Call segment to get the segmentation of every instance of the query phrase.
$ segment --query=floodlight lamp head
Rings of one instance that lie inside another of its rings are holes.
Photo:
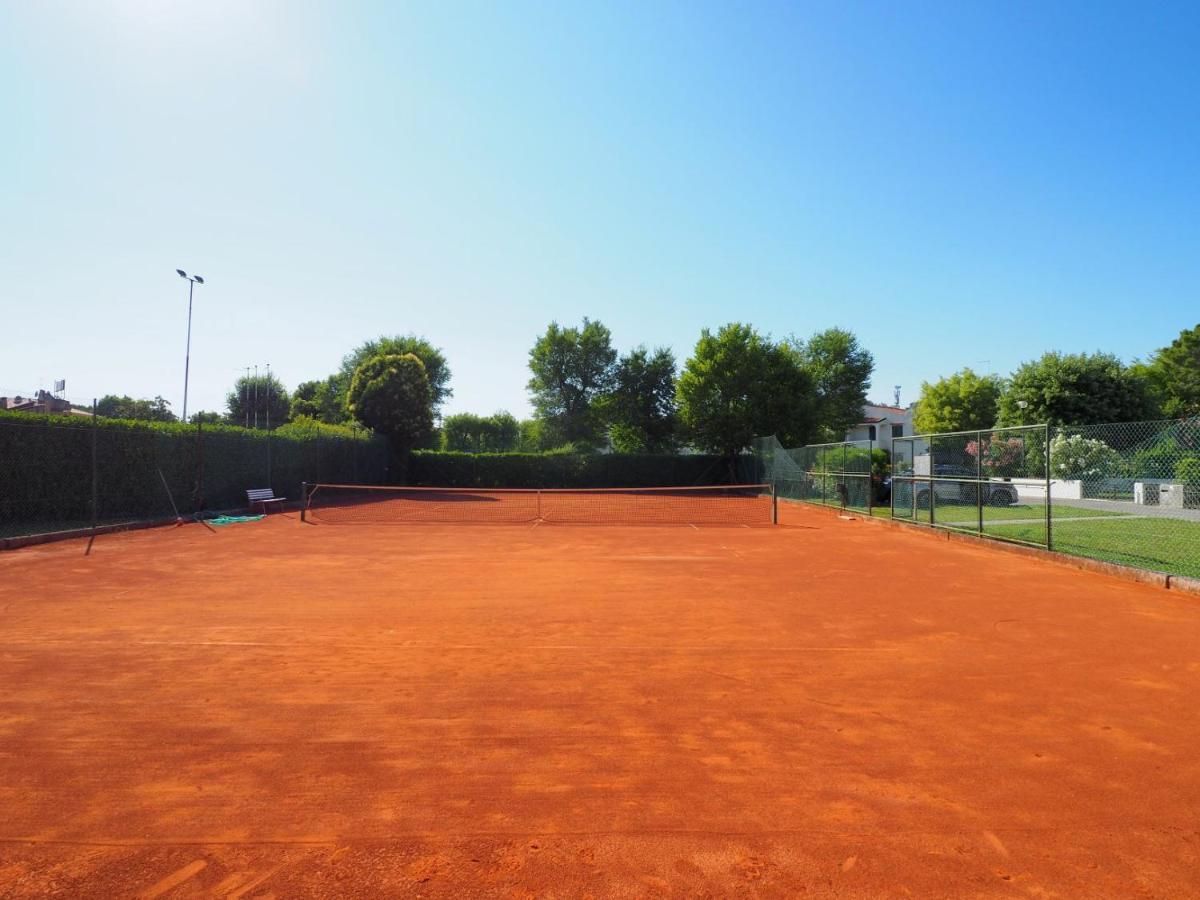
[[[193,280],[198,283],[204,284],[204,278],[198,275],[194,275],[196,276],[193,276]]]
[[[176,269],[176,270],[180,277],[187,278],[187,275],[185,271],[181,269]]]

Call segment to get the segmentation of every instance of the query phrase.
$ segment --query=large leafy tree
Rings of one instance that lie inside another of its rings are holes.
[[[593,446],[601,442],[603,426],[600,401],[611,387],[617,355],[611,344],[611,333],[602,323],[585,318],[581,327],[564,328],[553,321],[529,352],[529,366],[532,376],[528,383],[536,415],[556,443],[571,442],[581,446]]]
[[[1200,415],[1200,324],[1190,329],[1186,329],[1168,346],[1157,351],[1148,363],[1135,367],[1146,379],[1155,398],[1158,402],[1164,415],[1173,418],[1178,418]]]
[[[610,426],[610,440],[618,452],[639,453],[656,453],[669,452],[674,448],[677,421],[676,382],[676,363],[673,353],[668,348],[657,348],[652,352],[641,346],[621,357],[615,368],[610,391],[603,400],[604,415]]]
[[[677,391],[680,418],[688,437],[697,447],[732,457],[748,447],[756,435],[775,435],[788,446],[807,443],[816,432],[816,396],[811,376],[801,365],[791,347],[773,342],[746,324],[734,323],[723,326],[716,334],[705,328],[679,379]]]
[[[339,372],[333,378],[333,386],[338,394],[347,398],[351,381],[356,370],[362,363],[376,356],[413,354],[422,362],[429,385],[431,410],[436,418],[443,403],[453,394],[449,385],[451,374],[443,353],[422,336],[409,335],[382,336],[365,342],[343,358]]]
[[[339,390],[337,376],[331,376],[322,381],[306,381],[298,385],[292,395],[291,414],[293,418],[310,418],[328,424],[342,424],[349,420],[349,413],[346,407],[344,392]]]
[[[1137,421],[1154,418],[1158,413],[1145,379],[1110,353],[1068,354],[1049,352],[1038,359],[1024,363],[1013,373],[999,403],[999,425],[1025,425],[1047,423],[1054,425],[1074,425]]]
[[[389,438],[398,448],[409,449],[427,440],[434,430],[430,386],[424,365],[415,354],[403,354],[383,354],[366,359],[355,370],[349,387],[348,398],[350,411],[361,424]]]
[[[812,380],[815,393],[815,411],[817,422],[824,437],[829,440],[842,440],[849,429],[861,421],[874,366],[873,355],[859,344],[855,335],[850,331],[838,328],[830,328],[813,334],[808,340],[793,339],[788,342]]]
[[[272,429],[289,421],[291,414],[291,399],[286,389],[275,375],[260,374],[240,377],[226,397],[227,421],[234,425]]]
[[[177,418],[170,408],[170,403],[160,396],[151,399],[134,399],[128,396],[106,395],[97,402],[96,412],[100,417],[163,422],[175,422]]]
[[[977,375],[970,367],[931,383],[922,382],[920,398],[913,415],[914,430],[921,434],[991,428],[997,422],[999,401],[1004,388],[1004,381],[996,375]]]
[[[500,411],[490,416],[481,416],[469,413],[460,413],[447,416],[443,419],[441,431],[442,449],[474,453],[495,452],[509,452],[517,449],[520,438],[519,422],[507,411]]]

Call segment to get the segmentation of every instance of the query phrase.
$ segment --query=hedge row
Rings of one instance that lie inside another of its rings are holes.
[[[407,484],[449,487],[512,487],[517,488],[690,486],[745,481],[747,473],[731,472],[728,461],[718,456],[702,455],[629,455],[617,454],[595,455],[549,453],[471,453],[436,451],[415,451],[408,457]]]
[[[91,418],[0,413],[0,536],[78,527],[90,523],[94,443],[98,518],[103,523],[161,518],[172,514],[171,499],[182,514],[244,506],[246,488],[271,486],[279,496],[297,497],[301,480],[376,483],[386,480],[390,456],[386,443],[366,436],[291,436],[217,425],[201,426],[100,419],[94,425]]]

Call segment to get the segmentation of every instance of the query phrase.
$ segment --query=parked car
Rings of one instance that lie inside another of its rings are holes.
[[[977,488],[982,491],[984,504],[992,506],[1012,506],[1018,502],[1019,497],[1016,487],[1008,481],[977,481],[977,471],[971,467],[949,464],[934,465],[934,479],[963,479],[959,480],[936,480],[932,482],[934,495],[938,505],[976,505],[978,501],[976,493]],[[918,508],[928,508],[930,500],[930,483],[918,481],[914,484]]]

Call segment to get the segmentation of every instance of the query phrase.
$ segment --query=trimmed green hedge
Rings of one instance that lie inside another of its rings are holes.
[[[701,455],[652,455],[536,453],[491,453],[477,454],[436,451],[414,451],[408,459],[408,484],[447,487],[511,487],[515,488],[687,486],[726,483],[732,481],[728,461],[719,456]]]
[[[90,418],[0,412],[0,536],[65,529],[90,524],[94,430],[99,520],[103,523],[153,519],[173,515],[164,480],[181,515],[203,510],[244,507],[246,488],[271,486],[279,496],[298,497],[300,481],[385,482],[391,457],[386,442],[366,435],[317,436],[272,433],[219,425],[192,425],[101,419],[94,425]]]

